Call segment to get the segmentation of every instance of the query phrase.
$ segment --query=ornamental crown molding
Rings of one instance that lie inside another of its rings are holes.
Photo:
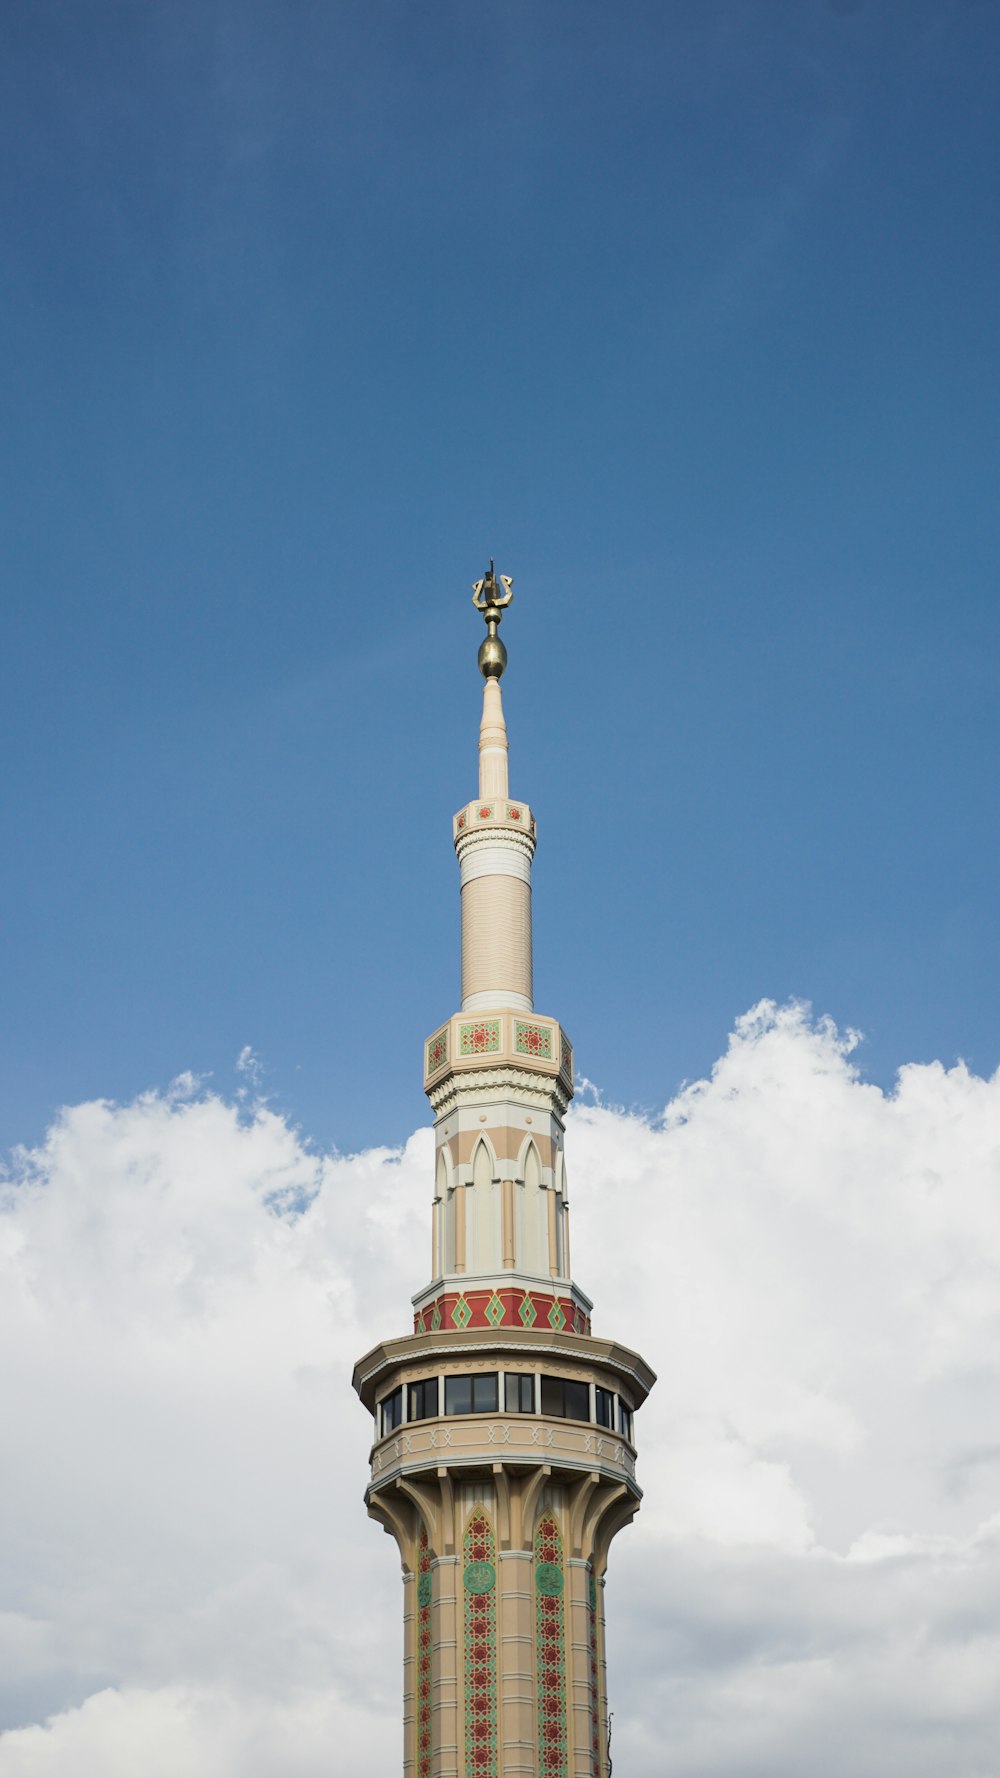
[[[510,831],[496,826],[458,835],[455,842],[457,856],[460,863],[479,848],[502,846],[505,850],[521,853],[530,861],[534,856],[536,845],[533,836],[517,831]]]
[[[424,1088],[432,1108],[437,1115],[447,1114],[463,1104],[502,1102],[513,1097],[535,1109],[552,1111],[561,1117],[565,1115],[572,1095],[561,1080],[530,1071],[502,1065],[496,1067],[471,1070],[460,1073],[450,1072],[432,1087]]]

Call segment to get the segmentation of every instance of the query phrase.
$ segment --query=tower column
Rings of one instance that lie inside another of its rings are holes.
[[[417,1578],[413,1572],[403,1571],[404,1680],[403,1690],[404,1778],[417,1778],[416,1743],[417,1592]]]
[[[473,594],[489,632],[478,653],[485,684],[479,738],[479,795],[453,818],[453,837],[461,875],[462,1003],[424,1045],[424,1087],[435,1113],[431,1280],[413,1297],[413,1332],[374,1347],[355,1367],[354,1387],[376,1421],[367,1508],[398,1543],[404,1588],[404,1778],[607,1778],[602,1584],[611,1539],[639,1510],[632,1419],[656,1379],[639,1354],[591,1332],[591,1302],[570,1275],[563,1123],[575,1082],[572,1045],[556,1019],[533,1010],[531,876],[537,834],[531,809],[509,792],[507,737],[499,681],[508,657],[497,630],[512,587],[492,566]]]
[[[434,1724],[432,1778],[458,1778],[461,1770],[459,1750],[458,1716],[458,1557],[452,1553],[438,1557],[433,1567],[434,1585],[433,1624],[436,1671],[433,1678]]]
[[[531,862],[534,850],[533,835],[511,830],[514,819],[507,810],[521,807],[504,799],[473,804],[466,813],[469,823],[455,841],[460,865],[462,941],[462,1011],[470,1011],[507,1006],[530,1012],[533,1007],[533,980],[531,894]]]
[[[534,1720],[534,1661],[532,1627],[531,1553],[518,1547],[500,1551],[502,1615],[502,1649],[500,1691],[504,1771],[526,1778],[536,1778]]]

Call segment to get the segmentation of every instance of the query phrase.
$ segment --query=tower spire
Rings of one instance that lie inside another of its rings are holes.
[[[505,799],[509,794],[507,730],[503,710],[499,679],[491,676],[484,685],[483,709],[479,737],[479,799]]]
[[[483,707],[479,741],[479,793],[481,799],[506,798],[509,794],[507,734],[499,682],[507,663],[507,651],[498,633],[503,612],[513,599],[512,577],[495,575],[492,557],[488,573],[473,585],[473,602],[484,617],[488,633],[479,649],[478,664],[485,681]]]
[[[355,1366],[354,1386],[376,1420],[368,1510],[397,1541],[404,1571],[406,1778],[517,1778],[611,1778],[602,1730],[607,1708],[602,1597],[610,1540],[638,1509],[633,1420],[655,1378],[642,1358],[616,1341],[592,1334],[590,1301],[571,1276],[564,1117],[573,1092],[573,1048],[558,1021],[533,1009],[530,877],[537,833],[529,805],[509,794],[507,736],[499,687],[508,654],[497,632],[513,586],[491,563],[472,595],[488,629],[477,658],[485,681],[479,744],[479,796],[452,817],[460,873],[462,929],[462,1007],[426,1040],[423,1084],[436,1118],[430,1279],[413,1298],[413,1333],[378,1345]]]

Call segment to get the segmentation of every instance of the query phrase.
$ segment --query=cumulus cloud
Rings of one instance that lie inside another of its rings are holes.
[[[638,1422],[644,1510],[612,1552],[609,1622],[616,1764],[635,1778],[889,1778],[987,1778],[999,1769],[1000,1448],[995,1408],[1000,1356],[1000,1083],[936,1065],[904,1067],[891,1095],[864,1082],[855,1066],[855,1039],[797,1007],[763,1004],[740,1021],[710,1078],[686,1088],[654,1119],[589,1101],[573,1109],[569,1132],[576,1276],[596,1296],[595,1325],[642,1349],[660,1378]],[[429,1257],[430,1135],[420,1130],[403,1149],[321,1156],[264,1103],[228,1103],[187,1078],[127,1105],[92,1103],[65,1111],[40,1147],[11,1158],[0,1217],[0,1321],[6,1595],[0,1619],[0,1778],[281,1778],[313,1778],[334,1768],[367,1778],[398,1769],[399,1589],[397,1556],[361,1506],[370,1423],[349,1389],[352,1361],[381,1335],[402,1330]]]

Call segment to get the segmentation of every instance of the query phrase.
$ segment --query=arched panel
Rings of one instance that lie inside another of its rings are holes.
[[[567,1171],[563,1152],[561,1148],[557,1152],[556,1169],[556,1181],[558,1189],[557,1206],[557,1264],[560,1277],[570,1277],[570,1258],[569,1229],[568,1215],[569,1208]]]
[[[437,1157],[435,1181],[434,1231],[432,1276],[437,1276],[446,1270],[452,1269],[454,1250],[454,1229],[451,1230],[451,1260],[449,1260],[449,1221],[454,1215],[454,1206],[449,1204],[450,1171],[445,1148],[439,1148]]]
[[[493,1272],[501,1265],[501,1191],[495,1157],[485,1138],[481,1137],[476,1147],[473,1158],[470,1226],[468,1233],[469,1250],[468,1270],[478,1274]]]
[[[519,1173],[515,1218],[516,1263],[522,1270],[546,1277],[549,1272],[548,1249],[548,1218],[547,1195],[542,1185],[542,1171],[540,1157],[535,1143],[530,1138],[523,1152]]]
[[[474,1154],[472,1168],[472,1179],[474,1188],[489,1185],[492,1181],[496,1172],[495,1158],[492,1149],[485,1136],[480,1136]]]
[[[457,1210],[456,1199],[457,1191],[464,1188],[457,1188],[452,1185],[446,1191],[439,1213],[442,1219],[442,1270],[447,1273],[454,1273],[456,1265],[456,1224]]]

